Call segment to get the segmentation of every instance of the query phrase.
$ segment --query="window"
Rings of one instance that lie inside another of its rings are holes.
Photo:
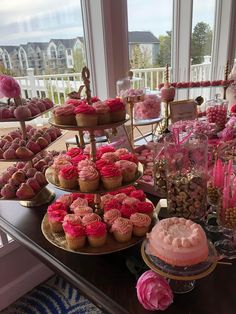
[[[130,66],[135,76],[144,78],[145,82],[145,87],[149,87],[153,91],[164,78],[164,69],[167,64],[171,65],[171,48],[172,26],[172,8],[173,4],[172,0],[160,1],[162,0],[149,0],[145,1],[137,0],[127,0],[128,10],[128,28],[129,32],[128,35],[129,57]]]

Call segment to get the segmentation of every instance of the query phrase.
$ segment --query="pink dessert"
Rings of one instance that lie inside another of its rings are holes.
[[[75,178],[76,177],[77,179],[78,173],[76,167],[71,165],[67,165],[62,168],[61,169],[59,173],[59,175],[63,178],[67,180],[71,180]]]
[[[160,116],[161,110],[161,99],[159,96],[155,95],[145,95],[143,101],[135,103],[134,110],[134,115],[135,119],[143,120],[148,119],[152,119],[157,118]]]
[[[121,203],[113,198],[110,199],[110,200],[105,203],[103,208],[105,213],[107,211],[108,211],[114,208],[119,209],[121,208]]]
[[[105,154],[104,152],[101,158],[102,159],[109,160],[110,162],[114,162],[118,160],[118,159],[117,155],[113,152],[106,152]]]
[[[75,108],[74,109],[74,113],[77,114],[95,115],[96,113],[95,109],[91,106],[87,104],[84,103],[80,105]]]
[[[67,214],[67,212],[62,210],[54,210],[52,211],[48,211],[48,220],[51,222],[60,222],[62,223],[64,219],[64,218]]]
[[[85,226],[93,222],[97,221],[101,221],[101,217],[95,213],[89,213],[85,215],[84,215],[82,219],[82,224]]]
[[[47,211],[48,212],[50,212],[56,210],[60,210],[65,211],[67,210],[67,206],[64,204],[58,201],[52,204],[53,205],[48,206]]]
[[[101,208],[102,208],[111,200],[115,198],[110,194],[106,194],[102,196],[101,197]]]
[[[68,234],[73,237],[80,237],[85,236],[85,227],[79,223],[75,223],[75,221],[71,221],[70,219],[66,219],[67,216],[65,216],[62,226],[65,233]]]
[[[109,227],[111,227],[115,220],[119,217],[121,217],[121,212],[117,209],[114,208],[104,213],[104,217],[103,217],[105,222],[106,222]]]
[[[121,149],[117,149],[115,152],[115,153],[118,157],[118,158],[122,155],[129,153],[128,149],[124,148],[119,148]]]
[[[117,112],[115,111],[125,110],[125,106],[123,102],[118,98],[113,98],[115,99],[107,99],[106,103],[110,109],[111,112]]]
[[[102,155],[103,154],[109,152],[115,152],[115,149],[110,145],[103,145],[99,147],[98,146],[98,150],[97,148],[98,153]]]
[[[174,100],[175,94],[175,88],[168,83],[165,83],[163,87],[161,89],[161,97],[162,101],[168,101],[166,102],[172,101]]]
[[[130,197],[126,197],[122,202],[122,204],[126,205],[133,206],[137,205],[137,207],[140,202],[141,201],[137,199],[137,198],[129,196]]]
[[[66,152],[66,156],[68,156],[72,158],[77,156],[78,155],[82,154],[83,152],[83,150],[81,148],[75,147],[70,149]]]
[[[98,114],[104,114],[109,112],[110,110],[110,109],[106,103],[101,101],[97,101],[99,102],[96,102],[92,105],[94,109],[95,109]]]
[[[127,218],[129,219],[131,215],[137,212],[137,211],[136,207],[125,204],[124,203],[121,207],[120,211],[122,216],[122,217]]]
[[[137,211],[140,213],[148,214],[148,215],[152,216],[152,215],[154,208],[152,203],[151,202],[147,202],[145,201],[143,202],[138,202],[140,203],[136,204],[137,208]]]
[[[75,208],[83,206],[88,206],[88,202],[87,200],[80,197],[79,197],[75,200],[74,200],[70,206],[71,211],[74,212]]]
[[[135,163],[138,164],[138,160],[136,156],[132,153],[128,153],[120,156],[120,160],[127,160]]]
[[[87,206],[79,206],[75,208],[74,211],[75,214],[80,216],[81,217],[82,217],[93,212],[93,209],[91,207]]]
[[[128,196],[124,193],[119,193],[115,195],[114,198],[116,200],[121,203],[123,202],[123,200]]]
[[[104,166],[111,165],[114,163],[108,159],[101,159],[97,161],[96,162],[96,168],[100,171]]]
[[[145,193],[141,190],[135,190],[137,191],[132,191],[130,195],[130,197],[133,197],[141,201],[141,202],[145,201],[146,197]]]
[[[208,247],[206,235],[201,226],[189,220],[182,218],[170,218],[164,219],[158,222],[147,236],[149,240],[147,249],[147,253],[155,256],[167,263],[176,266],[188,266],[197,264],[202,262],[206,260],[208,256]]]
[[[57,202],[59,202],[65,205],[66,207],[66,208],[70,206],[72,204],[73,200],[73,196],[70,194],[65,194],[67,195],[63,195],[59,197],[56,201]]]
[[[82,223],[82,221],[79,215],[71,214],[67,214],[64,218],[63,223],[67,223],[71,225],[83,224]]]
[[[90,160],[87,159],[83,160],[79,161],[79,162],[77,166],[78,172],[79,172],[84,168],[91,167],[95,168],[96,166],[94,162]]]
[[[74,115],[74,111],[75,107],[73,105],[67,104],[68,105],[61,106],[57,108],[56,107],[53,111],[54,116],[58,117],[59,116],[63,116],[61,117],[72,115]]]

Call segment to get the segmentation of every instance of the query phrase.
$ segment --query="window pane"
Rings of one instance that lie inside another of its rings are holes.
[[[210,74],[211,70],[212,41],[214,29],[215,2],[216,0],[193,0],[193,12],[192,27],[191,50],[191,64],[190,81],[206,81],[211,80]],[[210,89],[204,88],[190,91],[191,97],[202,95],[206,97],[210,96]]]
[[[129,55],[130,65],[135,77],[141,77],[145,79],[145,87],[155,90],[159,83],[163,81],[164,68],[167,63],[171,66],[171,44],[172,22],[172,12],[173,0],[148,0],[144,1],[138,0],[128,0],[128,18],[129,40]]]
[[[35,78],[30,80],[22,79],[18,79],[21,85],[23,97],[46,96],[52,98],[56,103],[64,101],[59,97],[60,93],[67,93],[78,87],[78,83],[80,80],[80,75],[61,75],[68,73],[78,73],[85,64],[84,37],[82,23],[81,6],[79,0],[67,0],[66,2],[62,0],[36,0],[32,1],[26,0],[10,0],[12,1],[2,0],[0,14],[0,72],[10,74],[16,77],[43,75],[39,78]],[[59,75],[54,77],[45,77],[45,75],[50,75],[54,74]],[[32,85],[32,80],[34,80],[35,89]],[[29,67],[34,70],[29,72]]]

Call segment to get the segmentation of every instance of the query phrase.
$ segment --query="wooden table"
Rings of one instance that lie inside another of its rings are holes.
[[[8,233],[51,268],[69,281],[88,298],[105,312],[117,314],[122,313],[142,314],[151,312],[145,310],[139,303],[136,296],[136,280],[127,267],[126,264],[127,257],[134,256],[140,259],[140,246],[139,244],[132,248],[119,252],[107,255],[91,256],[76,254],[64,251],[48,242],[44,237],[41,231],[41,221],[46,211],[46,207],[40,208],[26,208],[21,206],[18,202],[8,201],[2,201],[0,204],[0,228]],[[232,266],[218,265],[215,271],[207,277],[198,281],[194,290],[188,294],[182,295],[175,295],[174,303],[163,313],[170,314],[236,314],[236,264],[234,261]],[[59,191],[57,195],[63,194]]]

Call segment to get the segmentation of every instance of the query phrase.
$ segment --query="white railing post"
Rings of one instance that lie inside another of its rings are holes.
[[[32,97],[37,97],[36,86],[35,78],[34,73],[34,68],[27,68],[27,75],[29,86],[29,90],[30,94],[29,97],[34,98]]]

